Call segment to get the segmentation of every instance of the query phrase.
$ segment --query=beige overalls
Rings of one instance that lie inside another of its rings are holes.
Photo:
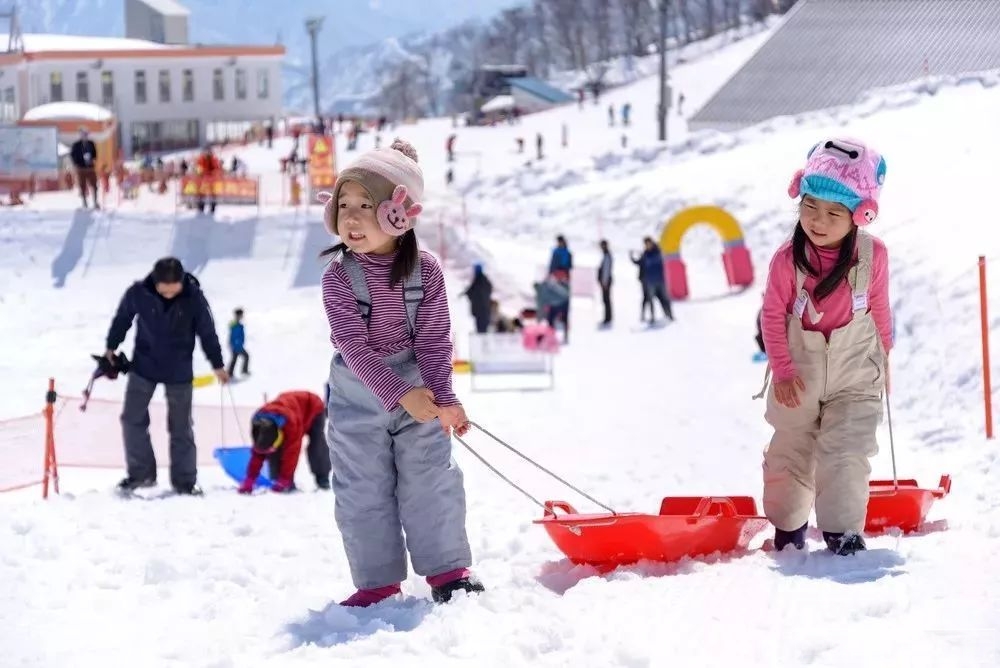
[[[884,387],[885,353],[876,327],[868,309],[868,291],[872,262],[872,238],[866,232],[858,231],[859,263],[848,275],[853,301],[852,321],[830,333],[829,343],[822,332],[804,330],[801,323],[808,304],[811,316],[816,313],[804,288],[805,274],[797,268],[795,313],[786,317],[789,351],[806,390],[798,390],[801,406],[790,409],[777,403],[772,385],[767,394],[766,420],[775,430],[764,455],[763,474],[764,481],[763,504],[765,514],[775,527],[792,532],[807,523],[814,499],[819,530],[830,532],[862,532],[865,523],[871,467],[868,458],[877,454],[876,428],[882,417],[882,394]]]

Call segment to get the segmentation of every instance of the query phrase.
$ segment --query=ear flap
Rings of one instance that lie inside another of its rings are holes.
[[[316,196],[317,199],[320,203],[325,204],[333,198],[333,194],[327,191],[319,191]]]
[[[866,199],[856,208],[853,214],[853,222],[860,227],[867,225],[875,221],[878,214],[878,205],[877,201],[870,199]]]
[[[406,209],[405,213],[408,218],[413,218],[419,216],[423,209],[421,203],[414,203],[410,208]]]
[[[793,199],[798,198],[801,192],[801,181],[804,175],[804,170],[799,168],[795,173],[789,185],[788,190],[789,197]]]

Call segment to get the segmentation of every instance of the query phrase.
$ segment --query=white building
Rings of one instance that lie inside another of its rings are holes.
[[[207,142],[241,138],[252,124],[274,122],[282,110],[281,62],[285,53],[284,46],[225,46],[171,45],[136,39],[24,34],[22,50],[0,53],[0,123],[16,122],[31,108],[51,102],[78,101],[96,103],[110,110],[118,120],[121,146],[126,157],[143,150],[161,151],[195,147]]]
[[[174,0],[124,0],[125,37],[142,39],[167,44],[188,44],[188,22],[191,12]]]

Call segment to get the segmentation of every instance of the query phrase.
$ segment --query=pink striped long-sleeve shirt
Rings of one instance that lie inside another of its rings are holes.
[[[452,349],[448,300],[442,270],[435,258],[425,251],[420,251],[424,297],[417,311],[415,338],[409,338],[402,282],[390,289],[389,284],[390,268],[395,255],[354,254],[364,273],[372,304],[370,327],[366,325],[360,314],[347,272],[339,261],[332,263],[322,277],[322,293],[333,345],[342,355],[349,369],[373,392],[388,412],[398,405],[400,398],[414,387],[399,376],[384,362],[384,358],[412,347],[424,386],[433,392],[436,405],[444,407],[460,403],[452,390]]]
[[[770,365],[776,380],[783,381],[798,375],[788,347],[786,316],[792,314],[796,295],[796,277],[791,240],[778,249],[771,261],[761,315],[761,331]],[[824,314],[818,323],[812,323],[807,308],[801,320],[803,329],[822,332],[828,340],[832,331],[847,324],[853,316],[853,305],[850,285],[845,280],[821,301],[813,297],[815,287],[828,275],[835,265],[839,254],[839,249],[809,249],[810,263],[820,272],[820,276],[806,275],[804,286],[817,311]],[[892,319],[888,293],[888,255],[885,245],[878,239],[873,237],[873,254],[868,293],[869,310],[886,352],[892,348]]]

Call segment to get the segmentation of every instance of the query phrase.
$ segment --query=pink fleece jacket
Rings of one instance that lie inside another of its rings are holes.
[[[796,277],[791,240],[779,248],[771,261],[761,315],[761,329],[765,347],[775,380],[784,381],[795,377],[797,372],[789,351],[785,316],[792,314],[796,295]],[[819,277],[807,275],[804,286],[816,310],[824,314],[819,323],[812,324],[808,309],[803,313],[802,324],[804,330],[823,332],[828,341],[832,331],[847,324],[853,316],[851,287],[846,280],[824,299],[816,300],[813,296],[814,287],[834,268],[840,249],[814,249],[807,244],[811,264],[821,272]],[[891,313],[888,295],[888,255],[884,244],[873,236],[873,255],[868,294],[869,309],[887,354],[892,345]]]

